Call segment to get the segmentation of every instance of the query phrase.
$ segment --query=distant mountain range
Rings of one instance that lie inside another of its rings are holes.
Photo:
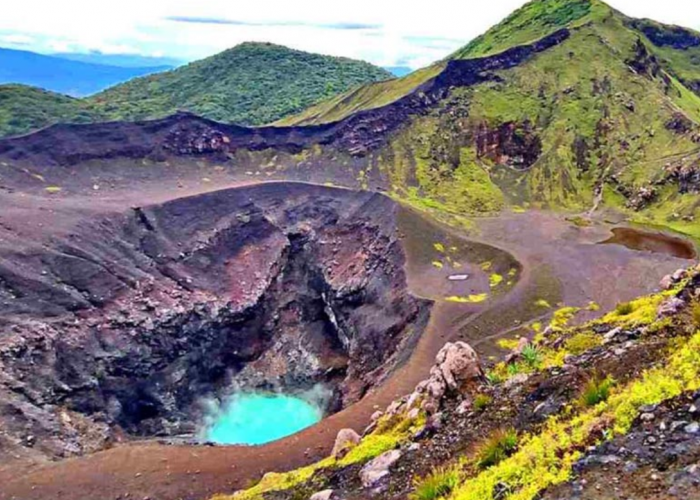
[[[0,85],[0,136],[22,134],[57,122],[80,123],[111,120],[137,120],[163,117],[182,110],[192,112],[217,121],[247,125],[261,125],[298,113],[310,106],[365,84],[388,80],[395,77],[388,71],[363,61],[312,54],[266,43],[245,43],[213,56],[172,70],[130,80],[83,99],[75,99],[61,94],[82,95],[93,93],[85,89],[91,85],[93,91],[107,84],[107,77],[129,79],[138,74],[152,73],[165,68],[122,68],[67,60],[23,52],[3,50],[0,54],[0,82],[20,82],[28,85]]]
[[[80,97],[94,94],[114,85],[136,77],[164,71],[173,68],[169,65],[162,65],[150,67],[123,67],[72,60],[60,57],[48,56],[26,51],[0,48],[0,83],[19,84],[28,85],[76,97]]]
[[[128,68],[148,68],[161,67],[174,68],[185,64],[185,61],[169,57],[157,57],[143,56],[136,54],[105,54],[98,52],[92,52],[88,53],[56,53],[51,55],[59,58],[88,63],[121,67]]]

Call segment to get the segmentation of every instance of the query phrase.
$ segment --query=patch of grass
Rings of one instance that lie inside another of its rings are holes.
[[[556,330],[560,330],[566,327],[573,318],[581,309],[577,307],[565,307],[560,309],[555,312],[551,321],[550,324],[551,327]]]
[[[488,382],[492,385],[497,385],[503,382],[504,378],[501,374],[494,370],[493,370],[486,373],[486,378]]]
[[[447,297],[444,299],[448,302],[459,303],[480,303],[486,301],[488,298],[488,294],[484,293],[482,294],[478,294],[466,296],[467,297],[461,296],[453,296]]]
[[[528,344],[523,350],[521,354],[524,363],[531,369],[537,369],[541,365],[542,361],[542,355],[540,351],[537,347],[532,344]]]
[[[501,339],[497,341],[498,346],[503,349],[511,351],[518,347],[520,340],[519,338],[514,338],[512,339]]]
[[[414,482],[414,492],[409,495],[409,500],[437,500],[445,497],[451,493],[459,484],[461,477],[461,473],[457,467],[441,467],[432,471],[429,475],[424,478],[417,478]]]
[[[503,280],[504,279],[502,275],[496,273],[492,273],[489,279],[491,289],[492,288],[494,288],[498,286]]]
[[[691,313],[693,320],[695,324],[696,325],[700,326],[700,303],[698,302],[694,302],[691,308]]]
[[[545,489],[570,480],[574,464],[583,456],[582,449],[599,440],[601,435],[606,439],[625,433],[629,430],[639,413],[639,408],[645,405],[660,403],[684,393],[700,389],[700,332],[674,350],[664,366],[647,371],[639,378],[614,393],[604,402],[566,420],[551,418],[539,434],[524,437],[518,445],[517,451],[494,466],[463,482],[450,496],[449,500],[494,500],[494,492],[500,484],[518,493],[507,497],[511,500],[534,500]]]
[[[478,394],[474,399],[473,406],[476,411],[482,411],[488,407],[494,399],[492,397],[486,394]]]
[[[608,400],[612,388],[614,384],[614,380],[610,377],[602,379],[596,375],[588,381],[581,391],[578,402],[581,407],[593,407],[603,402]]]
[[[578,216],[567,219],[570,222],[575,226],[581,228],[589,227],[592,226],[592,221],[589,219],[579,216]]]
[[[491,434],[479,447],[476,453],[476,464],[481,470],[496,465],[511,455],[516,451],[518,444],[518,433],[513,429],[500,429]]]
[[[615,312],[620,316],[625,316],[630,315],[633,311],[634,313],[634,307],[632,303],[628,302],[626,303],[621,303],[616,306]]]
[[[615,324],[622,327],[632,327],[652,324],[656,319],[658,307],[665,299],[674,295],[675,289],[658,294],[642,297],[629,302],[618,305],[615,310],[609,313],[599,320],[597,323],[608,324]]]
[[[565,350],[571,354],[577,356],[591,349],[599,346],[602,344],[602,340],[600,336],[592,332],[582,332],[576,334],[565,341]]]

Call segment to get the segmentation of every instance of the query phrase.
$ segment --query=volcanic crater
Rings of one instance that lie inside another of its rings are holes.
[[[125,436],[193,436],[203,415],[202,397],[224,398],[234,388],[295,392],[322,384],[333,392],[325,411],[330,414],[355,402],[396,367],[416,343],[429,317],[431,302],[410,295],[404,271],[405,255],[396,230],[397,205],[382,195],[299,184],[274,183],[183,198],[80,222],[65,234],[52,233],[43,241],[23,245],[18,236],[2,249],[2,318],[11,333],[3,338],[0,353],[3,377],[2,417],[11,437],[54,458],[93,451]]]

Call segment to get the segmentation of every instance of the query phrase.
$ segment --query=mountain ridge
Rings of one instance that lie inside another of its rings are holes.
[[[61,121],[77,119],[78,123],[119,120],[136,120],[160,118],[185,109],[221,121],[251,125],[267,123],[288,114],[297,112],[308,105],[364,83],[394,78],[391,73],[366,62],[307,53],[272,44],[250,42],[242,44],[221,53],[174,70],[135,79],[81,100],[67,101],[64,97],[25,87],[0,88],[5,97],[0,103],[0,135],[21,134]],[[15,104],[20,101],[28,112],[23,115]],[[12,102],[10,95],[18,96],[17,102]]]

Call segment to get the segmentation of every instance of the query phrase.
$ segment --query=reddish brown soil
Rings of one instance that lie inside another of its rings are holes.
[[[13,462],[0,467],[0,499],[19,499],[23,500],[133,498],[170,499],[201,499],[215,493],[230,492],[269,471],[284,471],[302,466],[327,455],[337,432],[342,428],[363,429],[373,412],[412,390],[416,383],[425,378],[437,352],[447,341],[462,337],[476,344],[483,354],[495,354],[493,338],[518,328],[521,323],[548,314],[533,304],[539,298],[581,306],[592,300],[606,308],[653,289],[663,275],[687,264],[682,260],[660,254],[636,252],[620,246],[595,244],[609,236],[609,228],[599,225],[582,229],[574,227],[560,216],[546,213],[532,212],[481,221],[477,240],[508,250],[521,263],[520,281],[499,297],[478,305],[440,302],[436,305],[428,328],[408,362],[383,385],[357,404],[296,435],[262,447],[173,446],[154,443],[135,443],[123,445],[89,456],[52,463]],[[152,179],[137,190],[127,187],[91,191],[88,187],[73,195],[28,195],[18,192],[0,195],[3,212],[0,216],[0,224],[15,228],[28,238],[49,231],[67,230],[78,220],[107,212],[125,210],[134,205],[141,206],[211,189],[198,182],[202,175],[196,172],[187,181],[184,177]],[[417,243],[425,250],[409,255],[409,282],[418,283],[433,281],[435,269],[431,264],[426,246],[434,244],[420,231],[412,232],[406,227],[407,248]],[[233,182],[219,183],[216,188],[232,187]],[[450,237],[446,228],[435,233]]]

